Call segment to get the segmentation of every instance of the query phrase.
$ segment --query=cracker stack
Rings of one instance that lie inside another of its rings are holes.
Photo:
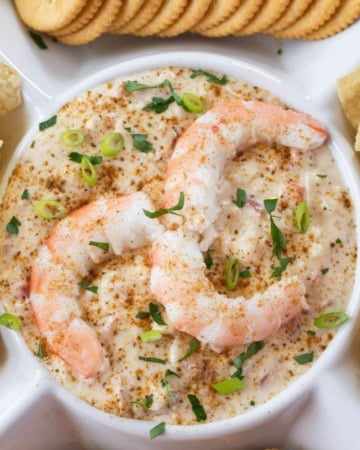
[[[263,33],[282,39],[291,39],[296,38],[313,40],[326,38],[345,29],[360,16],[360,0],[71,0],[15,0],[16,7],[21,18],[25,24],[34,30],[47,33],[55,37],[61,42],[70,45],[80,45],[90,42],[105,32],[116,34],[132,34],[138,36],[153,36],[172,37],[187,32],[197,33],[210,37],[221,37],[231,35],[239,36]]]

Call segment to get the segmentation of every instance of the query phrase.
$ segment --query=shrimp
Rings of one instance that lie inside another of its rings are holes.
[[[206,234],[212,226],[220,212],[220,206],[217,199],[222,181],[222,174],[225,164],[243,150],[260,143],[275,143],[303,150],[312,150],[322,145],[327,138],[328,134],[323,125],[310,116],[305,114],[283,109],[279,106],[258,101],[234,101],[229,103],[219,104],[197,119],[183,134],[178,140],[173,153],[169,161],[166,180],[164,202],[165,207],[173,206],[178,200],[180,191],[185,193],[185,203],[181,216],[167,216],[166,221],[169,228],[174,229],[181,225],[200,234]]]
[[[30,282],[30,302],[39,331],[46,339],[50,349],[75,371],[87,378],[93,377],[106,366],[106,355],[94,329],[84,321],[77,300],[79,293],[79,283],[95,265],[109,258],[112,254],[119,255],[129,249],[136,249],[150,243],[162,233],[162,227],[157,220],[147,219],[142,209],[153,209],[152,205],[145,193],[138,192],[130,195],[99,199],[76,210],[63,219],[54,227],[34,262]],[[90,242],[105,243],[105,250],[89,244]]]
[[[250,300],[243,297],[230,298],[217,292],[212,284],[205,275],[205,266],[196,236],[190,236],[179,229],[175,231],[167,231],[152,246],[152,259],[153,265],[150,282],[151,290],[159,302],[165,306],[168,319],[178,330],[188,333],[203,342],[215,346],[236,346],[268,338],[277,332],[281,326],[297,316],[301,312],[309,308],[305,298],[305,286],[297,275],[276,282],[268,287],[264,292],[256,293]]]

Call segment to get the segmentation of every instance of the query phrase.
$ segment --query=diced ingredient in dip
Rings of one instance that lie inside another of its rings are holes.
[[[1,239],[0,296],[7,312],[0,323],[16,330],[19,321],[26,344],[62,385],[93,406],[116,415],[155,421],[148,434],[153,440],[165,432],[165,424],[192,424],[214,421],[238,415],[274,397],[313,365],[339,329],[350,317],[345,313],[354,281],[357,252],[354,213],[351,197],[326,143],[328,132],[314,117],[289,109],[269,92],[229,76],[202,70],[169,67],[135,74],[99,85],[75,98],[41,126],[12,173],[2,202],[0,234]]]

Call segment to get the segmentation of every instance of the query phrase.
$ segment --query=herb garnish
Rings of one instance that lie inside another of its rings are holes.
[[[41,342],[39,342],[38,345],[38,347],[36,355],[38,357],[41,359],[44,359],[42,358],[46,357],[46,352],[44,350],[43,346]]]
[[[201,404],[199,400],[196,396],[197,395],[190,394],[187,396],[190,403],[193,411],[196,417],[197,421],[203,421],[207,419],[207,416],[203,406]]]
[[[139,356],[138,359],[143,361],[155,363],[162,364],[166,364],[167,362],[166,360],[154,357],[151,357]]]
[[[57,115],[55,115],[53,116],[47,120],[39,123],[39,131],[42,131],[50,127],[55,125],[57,121]]]
[[[21,197],[22,200],[28,200],[29,198],[29,191],[26,189],[25,189],[22,194]]]
[[[4,313],[0,315],[0,325],[4,326],[7,328],[14,330],[19,330],[21,326],[21,323],[18,317],[12,314],[8,313]]]
[[[211,269],[211,268],[213,264],[212,255],[211,257],[211,252],[209,249],[205,254],[204,258],[204,262],[207,269]]]
[[[237,189],[236,200],[236,205],[240,208],[244,207],[246,203],[247,195],[246,196],[246,191],[242,189]]]
[[[180,362],[181,362],[186,359],[192,356],[193,353],[195,352],[197,345],[198,342],[196,338],[192,338],[189,343],[189,349],[187,353],[177,361]]]
[[[324,276],[329,270],[329,268],[322,268],[321,271],[321,272]]]
[[[277,226],[274,221],[272,213],[276,208],[278,200],[276,199],[264,199],[264,206],[269,215],[270,219],[270,227],[271,235],[273,243],[273,248],[272,255],[276,257],[279,262],[279,266],[272,265],[271,267],[273,270],[271,277],[280,277],[283,271],[287,268],[288,264],[292,261],[292,258],[282,258],[282,253],[286,247],[286,241],[284,236],[280,229]]]
[[[185,199],[184,192],[180,192],[179,200],[177,204],[175,206],[168,208],[160,209],[156,211],[153,212],[143,209],[144,214],[151,219],[156,218],[169,213],[169,214],[173,214],[178,215],[175,211],[181,210],[184,206]]]
[[[226,75],[225,75],[221,78],[219,78],[213,74],[208,72],[201,69],[192,69],[192,73],[190,77],[190,78],[194,79],[195,77],[200,76],[202,75],[207,77],[206,81],[210,83],[221,85],[226,85],[229,81]]]
[[[85,280],[83,280],[78,283],[78,284],[80,287],[85,289],[95,294],[99,293],[98,292],[98,286],[90,286],[90,285],[89,281]]]
[[[316,176],[323,179],[327,177],[327,175],[323,174],[316,174]]]
[[[239,277],[244,279],[247,278],[251,278],[252,276],[252,275],[249,269],[244,270],[239,272]]]
[[[96,165],[101,164],[102,162],[102,157],[101,155],[95,156],[90,156],[76,152],[71,152],[68,156],[71,161],[81,164],[83,156],[84,157],[85,157],[89,160],[91,164]]]
[[[159,305],[156,303],[150,302],[149,305],[149,313],[153,321],[160,325],[167,325],[165,321],[164,321],[162,317],[159,309]]]
[[[283,51],[283,50],[280,46],[277,51],[278,56],[279,55],[282,55]]]
[[[161,422],[155,426],[151,429],[150,430],[150,439],[153,439],[157,437],[165,432],[165,422]]]
[[[342,242],[340,238],[337,238],[335,242],[335,243],[339,245],[343,243]]]
[[[169,385],[169,383],[167,379],[170,376],[175,376],[179,378],[181,377],[176,373],[169,369],[166,369],[163,379],[161,381],[161,385],[166,389],[166,393],[168,397],[174,397],[174,393],[170,390]]]
[[[294,357],[294,359],[298,364],[303,365],[308,363],[313,362],[314,356],[313,352],[309,353],[307,353],[299,355]]]
[[[38,47],[38,48],[43,50],[48,48],[44,41],[43,40],[42,36],[36,33],[31,30],[28,30],[29,35]]]
[[[343,312],[330,312],[322,315],[321,315],[314,320],[314,325],[318,328],[323,329],[327,329],[337,327],[346,322],[351,318],[345,313]]]
[[[298,231],[303,234],[307,231],[310,225],[310,212],[306,202],[302,201],[298,205],[295,212],[295,220]]]
[[[231,378],[237,378],[241,379],[243,378],[242,371],[242,366],[245,361],[249,358],[257,353],[262,349],[263,349],[265,345],[265,341],[256,341],[252,343],[251,343],[246,351],[237,356],[233,363],[233,364],[237,369],[235,373],[231,375]]]
[[[6,230],[11,234],[16,234],[16,236],[19,232],[19,227],[21,224],[21,222],[14,216],[13,216],[6,226]]]
[[[150,317],[150,313],[148,312],[141,311],[137,313],[135,317],[139,319],[143,319],[148,318]]]
[[[148,153],[153,150],[153,144],[147,140],[148,135],[146,134],[144,134],[136,133],[132,135],[133,141],[133,146],[138,150],[143,153]]]
[[[250,402],[250,406],[255,406],[256,404],[254,400],[251,400]]]
[[[106,253],[109,251],[109,243],[103,242],[90,241],[89,244],[90,246],[94,246],[101,249]]]
[[[306,332],[308,336],[314,337],[316,335],[315,331],[311,330],[307,330]]]
[[[171,96],[167,98],[155,97],[152,98],[152,102],[146,105],[143,109],[145,111],[153,111],[159,114],[167,110],[169,105],[175,101],[173,96],[171,94]]]
[[[134,404],[140,406],[145,410],[149,410],[153,403],[153,395],[147,395],[145,398],[145,402],[135,401],[131,401],[131,404]]]

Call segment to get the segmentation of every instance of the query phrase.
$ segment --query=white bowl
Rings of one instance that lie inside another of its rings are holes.
[[[347,311],[353,319],[339,329],[331,343],[309,371],[271,400],[239,416],[213,423],[189,426],[167,426],[164,434],[154,440],[149,440],[149,430],[155,423],[117,417],[102,412],[77,399],[73,394],[59,386],[37,358],[29,351],[18,333],[9,331],[3,333],[7,357],[4,361],[0,380],[7,380],[8,387],[2,399],[9,406],[0,423],[0,437],[1,449],[23,448],[27,450],[97,448],[109,450],[152,449],[182,449],[187,446],[192,449],[220,450],[233,448],[244,449],[280,444],[281,436],[288,423],[294,420],[308,397],[321,380],[322,375],[334,365],[353,335],[356,317],[359,309],[359,266],[358,262],[355,283]],[[268,89],[295,109],[307,112],[324,121],[325,114],[300,93],[293,89],[287,81],[247,61],[222,56],[218,54],[198,52],[171,52],[132,59],[112,66],[84,80],[61,95],[61,103],[51,105],[41,111],[44,118],[50,117],[64,103],[85,90],[95,85],[127,74],[169,65],[207,69],[238,77],[252,84]],[[354,200],[357,225],[360,217],[360,187],[357,170],[357,163],[348,143],[331,127],[330,148]],[[5,189],[7,177],[29,141],[36,132],[37,123],[27,133],[18,148],[1,186],[1,193]],[[267,426],[275,417],[278,425]],[[360,242],[359,226],[357,232],[357,242]],[[6,442],[17,442],[14,447]],[[29,432],[33,438],[29,442]]]

